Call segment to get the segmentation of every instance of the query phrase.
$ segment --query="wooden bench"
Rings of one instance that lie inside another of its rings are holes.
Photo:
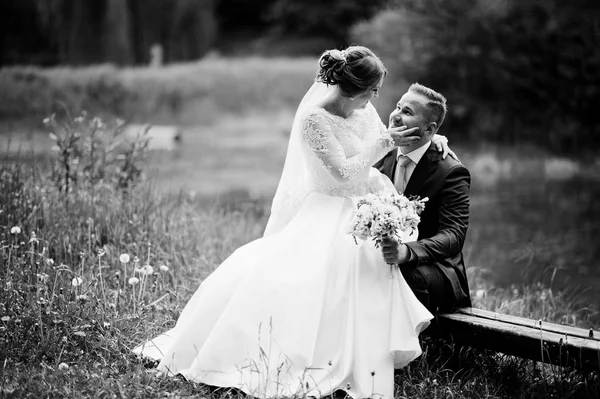
[[[578,328],[513,316],[472,308],[462,308],[453,313],[441,313],[436,316],[437,323],[433,323],[432,335],[445,337],[459,345],[491,350],[520,357],[557,365],[574,367],[586,371],[593,371],[600,372],[600,331]]]

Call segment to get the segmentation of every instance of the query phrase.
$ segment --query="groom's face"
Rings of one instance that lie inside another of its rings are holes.
[[[397,104],[396,109],[390,114],[389,123],[389,128],[405,126],[409,129],[417,126],[419,130],[413,134],[418,135],[421,139],[417,144],[423,144],[432,138],[435,132],[432,130],[429,118],[429,111],[427,105],[427,98],[420,94],[408,91],[410,92],[405,93]]]

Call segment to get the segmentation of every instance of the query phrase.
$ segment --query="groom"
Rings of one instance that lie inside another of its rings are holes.
[[[408,196],[429,197],[421,217],[418,241],[403,244],[393,240],[384,241],[382,249],[385,260],[398,265],[405,279],[418,299],[433,313],[471,305],[462,250],[468,226],[470,175],[466,167],[452,157],[442,159],[431,140],[444,121],[447,109],[445,96],[415,82],[398,102],[397,107],[390,115],[390,127],[405,126],[409,129],[418,126],[419,141],[393,150],[374,166],[391,179],[400,193]]]

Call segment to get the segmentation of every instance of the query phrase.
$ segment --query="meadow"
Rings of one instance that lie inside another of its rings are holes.
[[[169,66],[162,69],[97,67],[74,69],[13,68],[0,70],[1,144],[5,147],[0,164],[0,255],[2,272],[0,343],[3,397],[234,397],[232,392],[215,392],[178,379],[156,377],[147,363],[129,354],[134,345],[170,327],[198,284],[236,248],[260,236],[269,214],[270,199],[281,171],[293,109],[312,80],[314,60],[210,58],[202,62]],[[559,158],[534,147],[509,148],[487,143],[453,143],[452,132],[443,132],[450,137],[450,143],[473,175],[470,229],[465,250],[474,306],[496,311],[584,327],[600,326],[598,250],[600,175],[598,162]],[[505,398],[592,397],[600,390],[598,375],[587,375],[488,352],[468,351],[450,357],[451,345],[428,340],[424,357],[397,374],[397,397]],[[117,117],[138,123],[175,124],[183,131],[180,145],[171,151],[149,150],[143,136],[124,145],[111,146],[109,137],[121,138],[112,120]],[[59,128],[43,124],[40,120],[56,111]],[[74,112],[66,129],[60,126],[70,119],[62,114],[57,99]],[[101,114],[108,125],[102,127],[92,116]],[[89,116],[74,122],[81,109],[87,109]],[[386,102],[400,88],[387,88]],[[52,130],[61,142],[48,137]]]

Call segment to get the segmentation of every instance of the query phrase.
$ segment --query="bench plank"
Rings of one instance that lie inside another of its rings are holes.
[[[553,323],[542,323],[542,329],[532,320],[521,318],[516,319],[500,317],[495,317],[486,313],[463,309],[455,313],[438,314],[436,318],[438,327],[434,334],[445,336],[460,345],[492,350],[503,353],[562,366],[572,366],[580,369],[600,371],[600,341],[581,337],[583,329],[572,335],[554,331]]]
[[[462,308],[455,311],[457,313],[495,320],[531,328],[540,329],[540,325],[539,320],[534,320],[521,317],[503,314],[475,308]],[[542,321],[542,329],[545,331],[550,331],[565,335],[598,341],[600,341],[600,331],[592,329],[588,330],[581,328],[563,325]],[[590,338],[590,330],[592,333],[592,337]]]

